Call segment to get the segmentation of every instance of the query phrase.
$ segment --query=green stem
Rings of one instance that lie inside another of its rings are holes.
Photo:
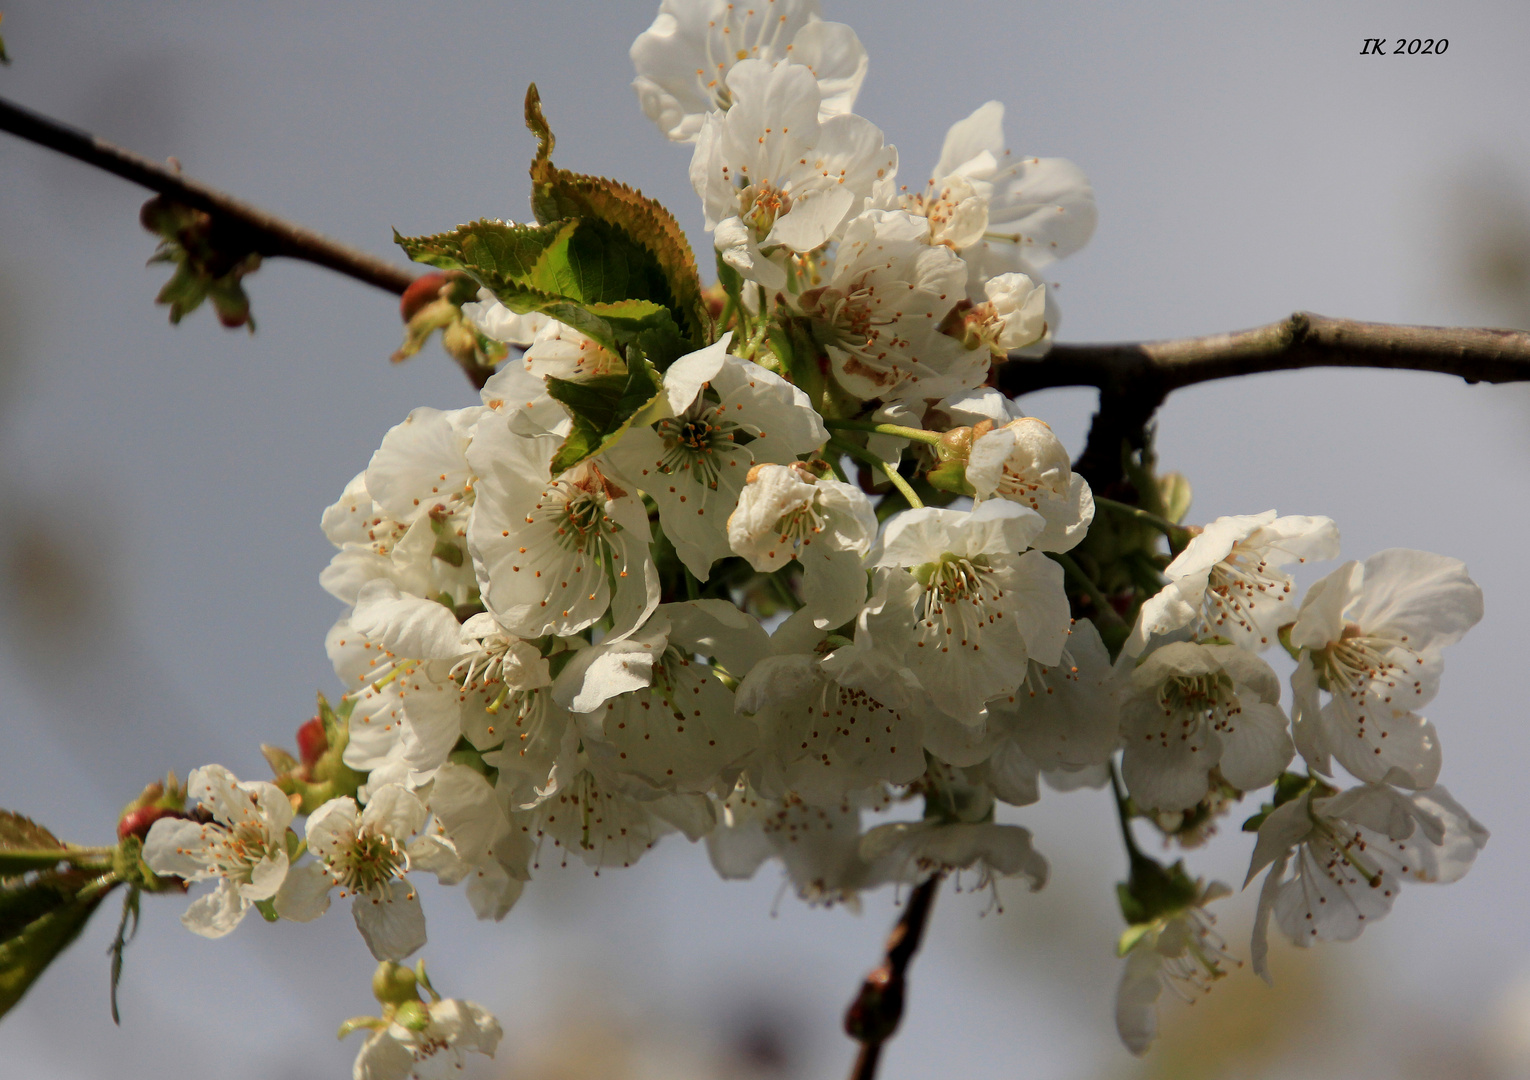
[[[1070,555],[1057,552],[1047,552],[1049,556],[1063,567],[1066,575],[1074,580],[1075,584],[1084,591],[1101,618],[1106,624],[1124,627],[1126,623],[1115,610],[1106,596]]]
[[[1130,828],[1131,815],[1125,790],[1115,761],[1112,759],[1109,764],[1112,787],[1118,820],[1123,839],[1130,861],[1134,865],[1145,857],[1138,847]]]
[[[1176,554],[1184,549],[1192,537],[1188,528],[1175,524],[1160,516],[1135,506],[1096,495],[1094,499],[1095,506],[1120,516],[1132,518],[1159,531],[1168,539],[1171,550]]]
[[[898,489],[912,508],[923,508],[923,502],[893,465],[883,461],[864,448],[832,437],[827,444],[833,448],[858,459],[881,471],[893,486]]]
[[[941,433],[898,425],[861,420],[847,420],[827,419],[823,422],[830,429],[851,430],[862,431],[907,439],[933,446],[940,444]]]

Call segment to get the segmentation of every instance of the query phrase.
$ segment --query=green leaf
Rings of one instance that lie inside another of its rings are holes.
[[[565,247],[578,222],[564,221],[540,225],[520,225],[494,220],[479,220],[445,233],[421,237],[405,237],[395,232],[395,241],[413,260],[445,270],[463,270],[493,292],[513,285],[526,286],[547,293],[558,293],[556,274],[542,268],[548,251]]]
[[[573,428],[551,463],[551,473],[555,475],[598,453],[616,441],[638,415],[657,399],[661,390],[661,382],[655,369],[639,347],[628,351],[628,372],[624,375],[606,375],[576,382],[550,377],[546,380],[549,395],[564,405],[573,419]]]
[[[75,939],[107,893],[121,882],[114,874],[90,874],[77,870],[9,881],[0,886],[0,1017],[8,1013],[47,966]]]
[[[66,848],[28,851],[20,850],[0,850],[0,879],[18,877],[32,871],[53,869],[71,854]]]
[[[588,223],[601,223],[610,230],[610,236],[593,235],[600,244],[622,249],[627,271],[642,290],[627,295],[655,300],[669,308],[684,336],[697,348],[711,340],[712,326],[704,304],[696,261],[684,233],[673,215],[656,201],[618,181],[573,173],[554,166],[550,157],[556,142],[544,117],[537,88],[534,83],[528,88],[525,105],[526,126],[538,137],[538,153],[531,166],[533,212],[543,224],[573,217]],[[638,259],[625,253],[634,249],[642,255]]]
[[[49,830],[24,816],[10,811],[0,810],[0,850],[61,848],[65,847],[64,843],[56,838]]]

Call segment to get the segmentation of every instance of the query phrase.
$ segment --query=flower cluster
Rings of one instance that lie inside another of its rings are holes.
[[[391,431],[321,521],[336,552],[320,583],[345,607],[326,644],[347,696],[299,760],[275,753],[279,784],[241,784],[216,765],[192,774],[205,814],[156,822],[144,853],[155,873],[219,881],[186,915],[198,933],[226,934],[251,905],[276,918],[317,919],[340,889],[371,952],[393,971],[427,939],[412,874],[462,884],[479,917],[501,919],[547,860],[629,867],[668,832],[703,841],[719,875],[746,878],[774,859],[805,900],[853,903],[861,890],[966,872],[982,887],[1008,876],[1040,889],[1048,872],[1027,828],[997,820],[996,807],[1034,804],[1043,788],[1115,787],[1131,857],[1118,1026],[1134,1051],[1152,1040],[1159,989],[1203,990],[1231,960],[1205,906],[1229,891],[1144,857],[1131,840],[1136,815],[1189,847],[1246,793],[1274,787],[1257,827],[1253,874],[1267,868],[1253,959],[1263,974],[1268,915],[1296,942],[1350,938],[1389,908],[1402,877],[1445,882],[1463,874],[1487,835],[1436,783],[1441,761],[1434,727],[1418,713],[1438,688],[1442,651],[1481,617],[1481,593],[1455,560],[1397,550],[1339,568],[1297,600],[1288,564],[1335,558],[1339,535],[1329,519],[1256,514],[1185,529],[1150,475],[1135,506],[1096,499],[1053,432],[988,386],[995,362],[1046,352],[1059,315],[1040,272],[1088,241],[1096,215],[1087,179],[1068,161],[1010,155],[996,101],[953,124],[936,165],[906,183],[881,130],[852,110],[868,61],[853,30],[821,19],[813,0],[771,0],[748,10],[720,0],[667,0],[632,48],[641,106],[670,139],[691,146],[690,175],[716,249],[719,285],[703,292],[674,222],[626,187],[557,170],[535,94],[527,113],[542,145],[532,171],[536,226],[485,221],[405,246],[445,272],[431,325],[468,325],[480,359],[514,351],[465,409],[416,409]],[[474,1005],[409,998],[374,1024],[357,1076],[401,1076],[427,1057],[494,1048],[499,1029]],[[1264,651],[1279,643],[1296,659],[1290,717]],[[1101,509],[1117,518],[1105,543],[1090,529]],[[288,828],[296,809],[307,816],[303,842]],[[457,303],[464,280],[479,287],[477,302]]]

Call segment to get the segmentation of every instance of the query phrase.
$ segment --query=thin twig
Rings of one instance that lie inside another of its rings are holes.
[[[895,1033],[901,1019],[906,993],[907,973],[921,940],[931,912],[934,900],[943,876],[937,872],[914,889],[902,914],[888,938],[883,963],[866,977],[861,989],[845,1015],[846,1032],[863,1044],[849,1080],[874,1080],[883,1043]]]
[[[0,98],[0,129],[104,170],[163,195],[173,201],[203,211],[233,227],[241,243],[262,256],[295,258],[321,266],[395,294],[402,294],[415,277],[410,272],[242,202],[222,192],[186,178],[148,158]]]

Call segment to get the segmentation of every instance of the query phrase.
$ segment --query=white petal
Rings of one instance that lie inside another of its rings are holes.
[[[376,959],[400,961],[426,944],[426,931],[423,911],[414,889],[407,881],[393,880],[384,885],[380,895],[357,894],[352,909],[357,927]]]

